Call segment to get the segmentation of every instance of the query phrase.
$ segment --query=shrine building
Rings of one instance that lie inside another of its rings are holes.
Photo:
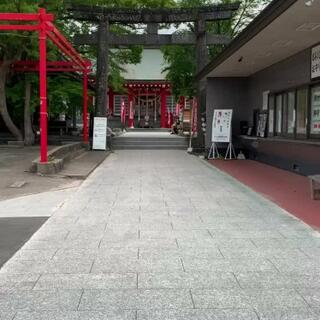
[[[161,71],[165,66],[165,62],[162,54],[159,49],[145,49],[142,53],[142,58],[140,63],[136,65],[128,65],[123,68],[127,70],[123,75],[125,78],[124,89],[124,93],[116,92],[110,87],[108,93],[108,104],[109,122],[113,128],[121,128],[121,104],[124,103],[126,110],[126,126],[130,128],[170,128],[172,119],[176,114],[176,102],[171,90],[171,84],[165,78],[166,74]]]

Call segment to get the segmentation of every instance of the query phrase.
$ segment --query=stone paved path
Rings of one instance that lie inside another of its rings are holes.
[[[281,209],[233,180],[182,151],[124,151],[111,155],[63,206],[46,223],[33,237],[0,271],[0,320],[32,320],[183,320],[240,319],[310,320],[320,319],[320,241],[319,234],[286,213]]]

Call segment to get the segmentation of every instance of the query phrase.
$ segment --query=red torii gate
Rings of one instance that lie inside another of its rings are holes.
[[[84,142],[88,144],[88,121],[87,117],[88,111],[88,75],[91,70],[91,61],[83,59],[80,55],[72,46],[68,41],[53,24],[54,18],[53,14],[48,14],[45,9],[40,8],[38,13],[33,14],[27,13],[0,13],[0,21],[14,22],[17,21],[24,21],[26,24],[0,24],[0,30],[19,31],[33,31],[38,32],[39,38],[39,61],[21,61],[14,64],[14,68],[18,71],[32,72],[39,71],[40,95],[40,160],[42,164],[48,162],[48,158],[47,154],[48,148],[47,123],[48,119],[47,106],[47,72],[83,72],[83,93],[84,97],[83,106],[83,128]],[[72,61],[47,62],[47,41],[48,37],[52,41],[63,54]]]

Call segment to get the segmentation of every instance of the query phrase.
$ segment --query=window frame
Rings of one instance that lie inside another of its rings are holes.
[[[283,119],[282,120],[282,135],[283,137],[294,138],[296,137],[296,127],[297,119],[296,115],[297,109],[297,90],[295,89],[291,89],[293,90],[288,90],[282,93],[283,98],[282,101],[283,107],[282,105],[283,110],[282,115]],[[293,110],[295,119],[294,120],[294,126],[292,134],[288,132],[288,127],[289,121],[288,123],[288,118],[289,112],[288,114],[289,106],[289,96],[290,92],[294,94],[294,103]],[[285,101],[286,99],[286,103],[285,105]]]
[[[283,92],[277,92],[279,93],[275,93],[275,97],[274,112],[274,135],[275,137],[279,137],[283,136],[283,109],[284,111],[283,104],[284,106]],[[281,132],[278,132],[278,106],[277,104],[279,95],[281,98]]]
[[[309,125],[310,121],[309,116],[310,118],[309,112],[310,114],[310,88],[308,85],[304,85],[297,88],[296,89],[296,133],[295,138],[298,140],[306,140],[310,137],[308,135],[309,129]],[[307,102],[306,122],[306,132],[304,133],[298,133],[298,91],[300,90],[306,90],[307,96],[306,100]]]
[[[276,94],[272,93],[270,93],[268,97],[268,123],[267,127],[268,127],[267,133],[267,137],[274,137],[275,135],[275,110]],[[272,131],[270,131],[270,122],[272,118]],[[271,107],[273,112],[272,117],[271,115]]]
[[[113,116],[117,117],[121,117],[121,111],[118,113],[115,112],[116,108],[116,98],[120,97],[120,110],[121,108],[121,101],[123,98],[127,106],[128,102],[128,95],[122,94],[114,94],[113,99]]]

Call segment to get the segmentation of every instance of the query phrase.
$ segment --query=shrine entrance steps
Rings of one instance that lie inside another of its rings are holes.
[[[114,150],[186,150],[188,146],[188,138],[183,136],[173,135],[169,134],[168,129],[134,129],[112,139],[112,146]]]

